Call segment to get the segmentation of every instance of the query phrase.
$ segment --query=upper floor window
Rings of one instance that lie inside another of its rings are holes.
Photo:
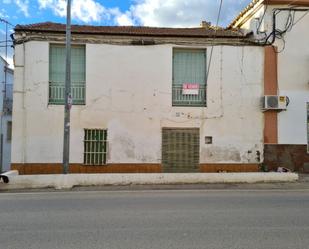
[[[187,49],[175,48],[173,51],[173,73],[172,96],[172,106],[206,106],[206,49]]]
[[[66,67],[65,62],[66,56],[65,45],[52,44],[50,45],[49,64],[49,104],[64,104],[65,88],[65,71]],[[85,46],[72,46],[71,53],[71,89],[73,104],[77,105],[81,105],[85,104]]]

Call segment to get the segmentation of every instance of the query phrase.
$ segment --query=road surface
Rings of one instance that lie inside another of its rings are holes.
[[[154,191],[86,191],[64,192],[12,193],[0,193],[0,249],[73,249],[104,248],[109,249],[130,248],[134,249],[153,248],[160,249],[169,248],[182,249],[186,248],[199,249],[288,249],[309,249],[309,191],[265,190],[160,190]]]

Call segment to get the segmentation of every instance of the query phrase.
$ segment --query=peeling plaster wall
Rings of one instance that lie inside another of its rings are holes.
[[[260,110],[260,98],[262,94],[263,72],[263,48],[257,47],[215,46],[208,80],[207,107],[172,107],[172,50],[175,45],[139,46],[124,46],[97,44],[86,44],[86,106],[73,106],[71,113],[71,151],[70,162],[75,163],[83,163],[83,128],[107,128],[109,144],[108,163],[161,163],[161,127],[200,127],[200,163],[256,163],[263,160],[263,115]],[[25,68],[23,57],[23,44],[16,46],[16,63],[14,97],[12,163],[58,163],[62,162],[63,116],[63,106],[48,105],[48,69],[49,43],[32,41],[25,43]],[[213,144],[205,144],[205,136],[213,136]]]

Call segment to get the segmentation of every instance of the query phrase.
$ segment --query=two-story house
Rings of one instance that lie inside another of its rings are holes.
[[[301,143],[301,151],[306,147],[306,105],[297,108],[308,100],[308,47],[304,44],[308,34],[303,35],[297,48],[293,48],[295,28],[302,30],[308,21],[306,16],[293,24],[286,36],[291,37],[283,53],[278,54],[279,45],[271,41],[271,24],[262,36],[247,23],[259,22],[250,11],[260,5],[269,10],[283,1],[255,1],[226,29],[213,27],[205,23],[199,28],[114,27],[72,25],[72,82],[73,104],[71,111],[70,173],[109,172],[182,172],[257,171],[266,163],[274,168],[278,164],[271,157],[274,150],[278,152],[281,139],[291,139],[289,143]],[[13,120],[12,168],[17,169],[23,174],[50,173],[62,173],[65,57],[65,25],[47,22],[29,25],[18,25],[15,29],[15,74]],[[275,108],[272,104],[265,95],[277,96],[277,102],[283,106]],[[259,18],[271,22],[273,12],[264,11]],[[298,67],[289,61],[289,57],[294,60],[296,54],[301,58]],[[302,165],[308,160],[304,150]],[[291,131],[293,121],[297,122],[296,129]],[[285,3],[285,8],[292,8]],[[282,85],[278,84],[282,78]],[[264,103],[261,107],[261,98]],[[300,78],[291,82],[296,77]]]

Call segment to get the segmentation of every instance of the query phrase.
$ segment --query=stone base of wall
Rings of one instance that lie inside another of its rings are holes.
[[[290,169],[293,171],[309,173],[309,154],[307,154],[307,145],[274,145],[276,144],[270,145],[264,145],[264,166],[269,170],[277,170],[278,167],[285,167]]]
[[[259,164],[200,164],[200,171],[203,172],[211,173],[226,172],[256,172],[260,171],[260,167]]]
[[[86,166],[82,164],[70,164],[69,173],[163,173],[162,166],[159,164],[112,164],[101,166]],[[13,163],[11,167],[12,170],[18,170],[20,175],[43,174],[62,174],[63,170],[62,168],[62,164],[43,164],[37,163],[19,164]],[[259,164],[200,164],[200,172],[205,173],[230,172],[259,172]]]

